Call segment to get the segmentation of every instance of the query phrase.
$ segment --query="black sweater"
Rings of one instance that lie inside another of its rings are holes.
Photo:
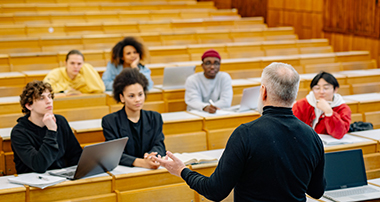
[[[70,166],[76,165],[80,157],[82,150],[67,121],[63,116],[55,115],[57,126],[57,131],[48,130],[47,127],[40,127],[28,120],[28,115],[18,118],[18,124],[12,129],[11,136],[11,145],[14,152],[14,160],[18,174],[22,173],[35,172],[42,173],[52,169],[58,169]]]
[[[262,117],[249,123],[243,124],[235,130],[228,141],[224,152],[215,171],[210,177],[206,177],[190,170],[186,168],[182,171],[181,176],[188,184],[192,188],[209,199],[218,201],[224,199],[234,187],[234,201],[306,201],[305,192],[311,196],[317,198],[321,197],[325,189],[324,170],[324,150],[322,142],[316,133],[308,126],[294,116],[292,112],[291,108],[269,107],[265,107],[264,112]]]

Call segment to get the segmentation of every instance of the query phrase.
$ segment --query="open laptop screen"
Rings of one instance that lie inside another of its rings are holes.
[[[362,150],[359,149],[355,150],[343,151],[327,153],[325,155],[325,168],[326,186],[326,190],[332,190],[353,187],[367,185],[367,180],[364,163],[363,157]]]
[[[184,88],[187,77],[195,73],[195,66],[181,66],[179,67],[167,67],[164,69],[163,86],[161,86],[165,89],[177,88]]]

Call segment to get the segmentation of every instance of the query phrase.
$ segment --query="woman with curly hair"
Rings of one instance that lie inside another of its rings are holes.
[[[160,164],[152,160],[152,156],[161,156],[165,155],[164,134],[163,136],[162,127],[163,123],[161,115],[158,112],[142,110],[147,89],[148,81],[143,74],[134,68],[125,68],[115,79],[113,85],[113,95],[115,100],[124,104],[124,106],[121,110],[105,116],[102,120],[103,133],[107,141],[124,137],[129,137],[129,139],[120,160],[120,165],[141,167],[153,169],[157,169]]]
[[[142,43],[139,42],[136,38],[132,37],[126,37],[115,45],[112,50],[111,61],[107,65],[106,71],[103,74],[102,79],[106,87],[107,92],[108,91],[112,90],[113,83],[116,76],[125,68],[136,68],[149,80],[148,90],[153,87],[153,82],[150,77],[151,73],[150,69],[141,64],[140,61],[145,59],[146,52],[145,48]]]

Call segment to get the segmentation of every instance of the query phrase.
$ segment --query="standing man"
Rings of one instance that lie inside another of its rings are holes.
[[[185,84],[185,101],[187,105],[187,110],[194,110],[205,111],[211,113],[215,113],[217,109],[230,107],[231,105],[233,93],[232,89],[231,78],[229,74],[225,72],[219,72],[221,62],[221,58],[218,52],[212,49],[211,49],[202,54],[202,67],[205,72],[200,72],[188,77]]]
[[[16,168],[18,174],[23,173],[35,172],[42,173],[52,169],[58,169],[75,165],[78,163],[82,150],[67,121],[63,116],[53,114],[53,100],[54,96],[53,91],[49,83],[38,81],[32,81],[27,84],[20,96],[20,103],[22,107],[22,112],[26,114],[17,120],[17,125],[12,129],[11,136],[11,144],[14,155],[14,160]]]
[[[319,198],[323,195],[325,187],[324,170],[324,149],[321,140],[314,130],[295,117],[292,112],[292,106],[297,94],[299,83],[299,76],[292,66],[282,63],[272,63],[263,70],[259,100],[262,116],[258,119],[240,126],[235,130],[228,141],[223,154],[214,173],[209,177],[204,176],[185,167],[183,163],[170,152],[166,153],[173,161],[167,160],[167,158],[155,158],[161,165],[167,168],[169,172],[183,178],[191,188],[211,200],[219,201],[223,199],[234,189],[234,201],[306,201],[305,193],[315,198]]]

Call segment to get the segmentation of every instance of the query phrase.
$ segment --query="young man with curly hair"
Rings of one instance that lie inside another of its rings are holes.
[[[18,174],[23,173],[35,172],[42,173],[52,169],[58,169],[70,166],[77,165],[82,150],[67,121],[63,116],[53,114],[53,102],[54,94],[50,84],[40,81],[32,81],[26,85],[20,97],[20,102],[22,111],[25,115],[17,120],[17,125],[12,129],[11,136],[11,145],[14,152],[14,160]]]

